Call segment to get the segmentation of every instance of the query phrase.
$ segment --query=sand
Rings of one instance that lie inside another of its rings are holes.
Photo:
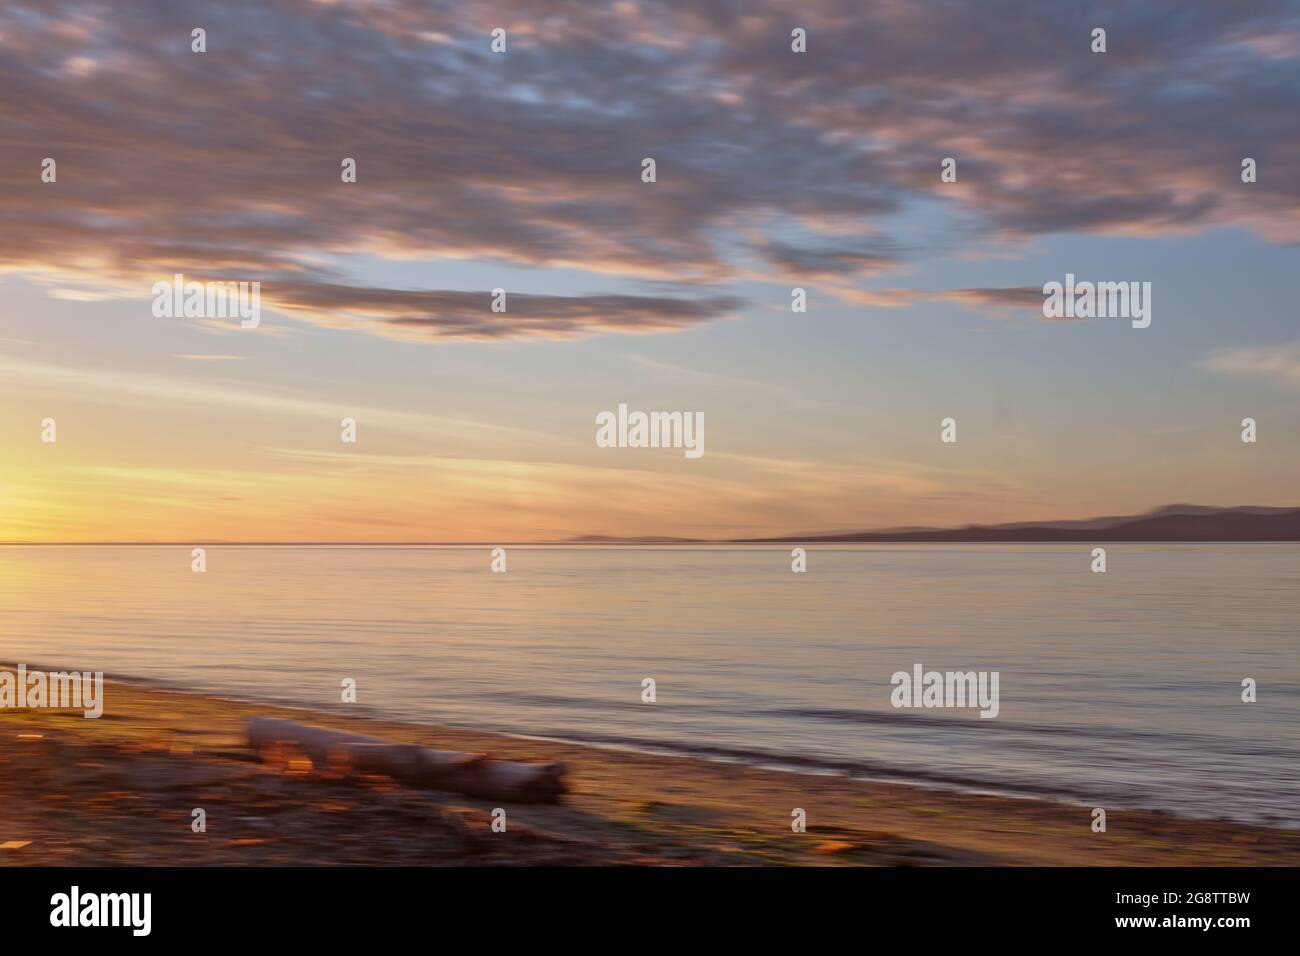
[[[818,865],[1004,865],[1300,865],[1300,831],[1108,808],[1107,833],[1093,833],[1088,807],[759,769],[682,757],[647,755],[359,717],[345,712],[309,712],[162,689],[137,681],[109,681],[105,714],[97,720],[50,710],[0,710],[0,865]],[[242,722],[259,713],[400,741],[524,760],[560,760],[568,766],[571,792],[557,805],[506,805],[506,831],[492,832],[492,801],[399,786],[386,778],[342,779],[298,759],[265,764],[247,748]],[[791,831],[793,809],[806,810],[807,832]],[[206,812],[206,832],[192,832],[192,810]]]

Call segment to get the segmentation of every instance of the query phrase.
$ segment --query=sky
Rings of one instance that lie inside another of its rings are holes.
[[[735,537],[1130,514],[1171,503],[1293,505],[1300,482],[1300,318],[1293,293],[1300,238],[1300,10],[1294,3],[880,2],[362,2],[100,3],[8,0],[0,19],[0,541],[546,541],[588,534]],[[1044,319],[1042,287],[1073,273],[1081,280],[1151,282],[1151,327],[1116,318]],[[597,446],[596,415],[619,407],[703,414],[706,452]],[[260,281],[261,321],[154,316],[153,284],[179,273],[194,281]],[[940,442],[941,419],[955,419],[957,442]],[[1240,441],[1244,417],[1257,420],[1257,442]],[[793,288],[806,290],[807,312],[791,311]],[[356,420],[356,442],[341,441],[343,418]],[[206,30],[206,52],[192,51],[193,28]],[[356,160],[356,182],[342,182],[343,159]],[[1256,182],[1241,181],[1245,157],[1256,160]],[[495,288],[506,289],[506,312],[490,309]],[[941,179],[944,158],[956,159],[956,182]],[[1093,52],[1093,29],[1106,29],[1106,52]],[[791,50],[794,29],[806,31],[806,53]],[[56,159],[56,181],[42,181],[44,158]],[[505,53],[492,52],[493,29],[505,30]]]

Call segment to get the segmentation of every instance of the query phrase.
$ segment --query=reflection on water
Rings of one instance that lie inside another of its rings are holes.
[[[1085,545],[813,547],[807,574],[793,574],[786,549],[511,548],[507,574],[491,574],[489,548],[351,548],[209,547],[207,574],[192,574],[188,547],[0,547],[0,660],[148,677],[198,689],[324,708],[340,707],[340,680],[356,678],[362,708],[392,717],[789,765],[1063,797],[1106,806],[1132,805],[1300,825],[1300,666],[1296,659],[1300,546],[1285,544],[1113,546],[1107,574],[1093,574]],[[889,704],[890,675],[920,662],[928,669],[1000,671],[1000,717],[981,721],[975,711],[896,711]],[[1239,685],[1246,676],[1259,681],[1259,702],[1242,704]],[[657,703],[641,703],[641,681],[657,681]]]

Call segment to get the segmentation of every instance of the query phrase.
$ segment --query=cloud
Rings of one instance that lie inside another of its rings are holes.
[[[1257,379],[1288,389],[1300,389],[1300,342],[1270,346],[1248,346],[1218,350],[1202,362],[1203,367],[1215,371]]]
[[[198,381],[181,377],[152,376],[145,378],[122,370],[70,367],[0,356],[0,371],[6,382],[35,382],[45,390],[65,389],[74,394],[93,389],[100,404],[117,403],[157,409],[181,403],[211,410],[216,407],[273,415],[335,423],[346,415],[385,431],[422,438],[453,439],[463,442],[491,437],[505,438],[521,448],[547,440],[533,431],[512,426],[357,403],[340,403],[275,388],[234,381]]]
[[[492,296],[487,292],[390,290],[312,282],[273,283],[264,293],[283,310],[350,316],[363,322],[377,322],[393,334],[405,333],[422,337],[485,340],[531,336],[570,338],[597,332],[657,332],[678,330],[732,313],[744,303],[738,298],[723,296],[693,299],[608,294],[583,296],[536,295],[506,292],[504,312],[491,312]]]
[[[905,288],[870,290],[836,290],[846,300],[885,308],[910,306],[922,302],[951,302],[998,315],[1010,313],[1028,313],[1027,317],[1045,319],[1042,310],[1044,294],[1041,288],[1027,287],[970,287],[946,290],[924,290]]]
[[[898,264],[901,246],[881,231],[889,216],[939,198],[967,241],[1077,231],[1148,235],[1236,224],[1275,241],[1300,241],[1300,127],[1278,119],[1299,114],[1300,15],[1284,0],[1198,5],[1162,0],[1107,9],[1110,53],[1092,55],[1087,46],[1095,15],[1075,4],[814,1],[799,7],[809,53],[791,54],[787,5],[756,0],[740,8],[720,1],[588,5],[559,0],[522,0],[511,8],[508,54],[491,54],[487,31],[502,15],[488,0],[325,3],[52,0],[3,6],[0,121],[0,269],[51,272],[139,289],[172,273],[265,281],[267,299],[305,320],[335,325],[340,309],[380,334],[483,339],[680,330],[733,312],[716,289],[749,274],[738,252],[755,249],[780,275],[847,283]],[[452,292],[367,288],[347,267],[355,253],[394,259],[492,260],[512,266],[563,267],[616,276],[630,285],[625,295],[536,298],[500,317]],[[200,21],[208,31],[208,53],[191,53],[189,31]],[[636,295],[645,280],[675,284],[672,296]],[[958,183],[939,183],[941,157],[958,159]],[[1242,156],[1259,161],[1259,182],[1240,183]],[[39,182],[43,157],[58,159],[58,183]],[[340,182],[342,158],[357,159],[358,183]],[[640,161],[656,158],[658,182],[640,182]],[[797,223],[812,234],[793,239],[781,223]]]
[[[1024,287],[988,287],[984,288],[966,288],[950,290],[936,294],[939,298],[963,303],[978,307],[997,308],[1033,308],[1040,312],[1044,299],[1044,294],[1041,288]]]
[[[801,246],[779,241],[773,241],[761,247],[760,251],[764,258],[784,276],[794,278],[813,278],[875,275],[894,267],[903,261],[896,244],[886,241],[878,241],[873,244]]]
[[[973,287],[924,294],[925,298],[954,302],[998,316],[1014,314],[1043,321],[1075,321],[1075,319],[1045,317],[1043,310],[1045,295],[1042,288],[1028,287]]]

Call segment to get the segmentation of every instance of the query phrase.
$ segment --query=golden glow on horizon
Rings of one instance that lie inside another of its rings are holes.
[[[1110,449],[1126,466],[1096,471],[1114,480],[1058,472],[1048,459],[1009,465],[1006,452],[1020,435],[945,449],[915,433],[915,422],[888,421],[869,435],[837,422],[846,442],[837,452],[796,451],[806,440],[797,428],[745,435],[741,449],[712,428],[705,457],[687,462],[677,450],[596,448],[594,423],[566,408],[543,417],[566,427],[557,434],[531,429],[497,412],[477,421],[414,409],[337,401],[328,386],[315,396],[280,385],[67,366],[0,356],[0,542],[403,541],[554,541],[582,535],[720,538],[769,536],[916,525],[941,526],[1133,513],[1171,502],[1158,497],[1164,489],[1179,487],[1179,499],[1206,504],[1241,504],[1227,493],[1265,504],[1287,504],[1286,468],[1262,469],[1250,461],[1189,474],[1178,455],[1141,457],[1120,443]],[[339,441],[342,414],[355,414],[362,430],[358,445]],[[39,424],[48,415],[58,420],[58,442],[42,444]],[[748,382],[732,379],[714,386],[733,394],[756,395]],[[240,369],[244,363],[197,363],[206,369]],[[1128,433],[1120,440],[1141,447],[1147,436]],[[867,449],[891,449],[890,457],[865,455]],[[774,394],[770,403],[789,403],[788,395]]]

